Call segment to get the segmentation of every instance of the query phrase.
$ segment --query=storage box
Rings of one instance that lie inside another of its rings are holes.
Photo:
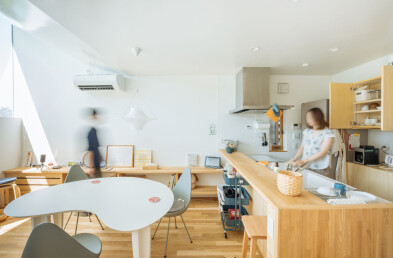
[[[223,178],[226,184],[229,185],[234,186],[236,183],[236,178],[228,178],[226,174],[226,173],[223,172]],[[239,181],[240,179],[240,184],[243,185],[249,185],[249,184],[244,178],[240,177],[241,178],[237,178],[238,182],[239,185]]]
[[[250,197],[247,192],[242,186],[241,189],[241,195],[240,193],[241,199],[241,204],[244,205],[248,205],[249,203]],[[229,198],[225,195],[226,189],[234,189],[233,187],[229,186],[223,186],[223,190],[224,194],[225,202],[226,205],[235,205],[235,198]],[[237,198],[236,199],[239,203],[239,198]]]
[[[157,170],[158,169],[158,165],[145,165],[141,167],[143,168],[141,169],[146,170]]]

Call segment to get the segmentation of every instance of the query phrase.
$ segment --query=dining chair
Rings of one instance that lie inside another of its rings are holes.
[[[93,234],[83,233],[73,236],[70,235],[53,223],[41,223],[34,228],[28,239],[21,258],[39,258],[68,257],[79,258],[100,257],[102,246],[100,239]]]
[[[174,195],[174,202],[170,210],[163,216],[169,218],[168,225],[166,244],[164,257],[166,257],[167,251],[167,247],[169,235],[170,222],[172,217],[174,217],[175,223],[175,228],[177,228],[176,217],[180,216],[185,228],[191,244],[192,240],[191,238],[184,220],[182,215],[188,208],[190,203],[191,197],[191,172],[190,168],[186,168],[183,172],[180,178],[177,182],[175,186],[173,187],[172,191]],[[152,240],[154,238],[162,220],[161,218],[153,235]]]
[[[13,181],[14,183],[17,179],[16,177],[13,177],[9,178],[0,178],[0,223],[8,218],[8,216],[4,214],[4,210],[5,206],[9,203],[10,199],[9,197],[10,195],[10,190],[13,186]]]
[[[70,169],[65,179],[64,183],[68,183],[77,181],[89,179],[85,172],[82,169],[79,165],[73,165]],[[79,210],[77,213],[77,218],[75,232],[75,236],[77,233],[78,223],[80,214]],[[64,227],[64,231],[65,230],[71,217],[73,213],[74,212],[71,212],[66,223]],[[96,217],[102,229],[103,231],[104,229],[102,225],[101,222],[96,214],[94,214]],[[88,213],[89,219],[91,223],[91,213]]]

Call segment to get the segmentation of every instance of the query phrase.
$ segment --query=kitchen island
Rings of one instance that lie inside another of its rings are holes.
[[[380,203],[360,205],[332,205],[303,189],[302,193],[296,197],[285,196],[279,191],[276,185],[276,174],[239,151],[229,154],[224,150],[219,151],[250,185],[248,189],[252,197],[252,205],[249,209],[253,215],[264,215],[268,217],[268,238],[258,245],[264,257],[302,257],[393,257],[393,203]]]

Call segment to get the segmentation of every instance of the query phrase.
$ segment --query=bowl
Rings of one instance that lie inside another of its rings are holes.
[[[226,152],[230,154],[234,152],[235,149],[231,147],[226,147]]]

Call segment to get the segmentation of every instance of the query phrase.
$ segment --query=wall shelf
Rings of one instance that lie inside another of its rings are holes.
[[[381,126],[380,125],[378,126],[364,125],[366,126],[354,126],[351,128],[356,129],[381,129]]]
[[[367,104],[374,103],[380,103],[381,101],[381,99],[373,99],[371,100],[363,101],[355,102],[355,105]]]
[[[375,109],[374,110],[370,110],[360,111],[355,111],[354,113],[358,114],[373,113],[379,113],[383,110],[379,110]]]

